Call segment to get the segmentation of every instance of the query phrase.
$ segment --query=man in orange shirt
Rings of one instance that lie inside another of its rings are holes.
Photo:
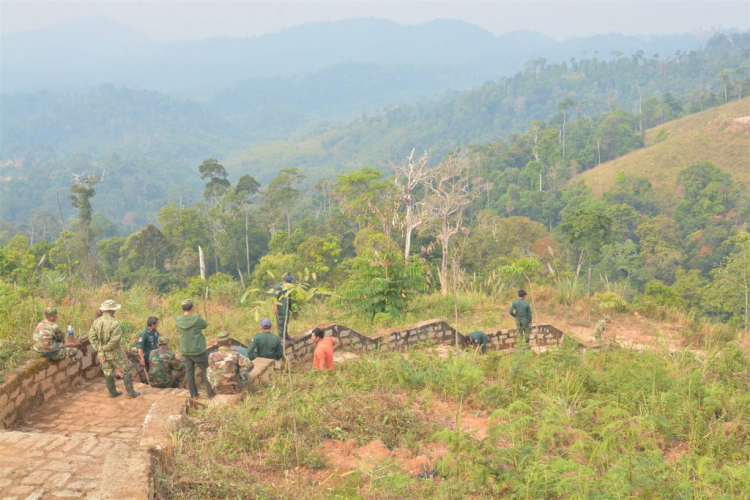
[[[314,367],[319,370],[333,370],[333,350],[340,345],[339,339],[332,337],[325,337],[324,331],[319,328],[315,328],[312,332],[312,336],[311,337],[316,346],[314,353]]]

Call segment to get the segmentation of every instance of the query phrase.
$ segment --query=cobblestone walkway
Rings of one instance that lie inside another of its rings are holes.
[[[23,417],[11,431],[0,432],[0,499],[52,499],[77,498],[109,500],[114,499],[148,499],[151,468],[150,447],[154,445],[155,429],[169,424],[170,417],[179,415],[187,400],[187,391],[180,389],[156,389],[140,384],[134,384],[142,396],[129,400],[124,395],[115,399],[108,398],[103,379],[99,378],[82,384],[71,391]],[[118,381],[118,389],[123,390],[122,383]]]

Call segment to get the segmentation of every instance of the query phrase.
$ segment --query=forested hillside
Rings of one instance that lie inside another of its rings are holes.
[[[590,116],[621,108],[638,115],[641,130],[691,112],[695,112],[726,101],[724,93],[733,97],[747,95],[748,75],[744,63],[750,56],[750,34],[739,34],[730,36],[718,35],[711,39],[702,50],[679,52],[673,56],[648,55],[641,52],[630,54],[618,53],[613,60],[593,58],[550,64],[544,58],[528,61],[525,70],[512,77],[486,83],[480,88],[448,96],[431,103],[401,106],[381,114],[373,114],[343,128],[294,140],[256,145],[227,159],[227,165],[244,165],[260,172],[271,171],[285,164],[309,166],[351,166],[381,162],[386,156],[400,156],[414,147],[431,150],[436,158],[455,147],[509,137],[512,133],[524,131],[532,120],[562,120],[563,116]]]
[[[750,97],[669,122],[646,131],[644,148],[593,168],[574,178],[573,181],[583,181],[597,196],[601,196],[616,185],[618,175],[635,176],[648,179],[667,207],[676,208],[681,197],[679,173],[683,166],[696,158],[712,162],[723,171],[731,175],[734,182],[741,182],[748,190],[750,185]]]

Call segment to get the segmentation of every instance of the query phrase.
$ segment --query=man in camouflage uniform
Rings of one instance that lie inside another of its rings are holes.
[[[36,352],[46,359],[55,361],[63,359],[67,357],[75,357],[79,350],[75,347],[64,347],[64,334],[56,323],[57,315],[57,311],[55,307],[47,307],[44,311],[45,319],[38,324],[33,335],[33,347]]]
[[[236,393],[244,389],[250,381],[250,372],[253,368],[253,362],[246,357],[231,349],[229,335],[225,332],[221,332],[217,338],[218,344],[218,350],[209,355],[207,377],[210,384],[218,394],[231,394]]]
[[[122,307],[113,300],[109,299],[102,303],[99,309],[103,312],[102,316],[95,320],[89,332],[89,339],[92,345],[97,352],[101,369],[105,376],[105,381],[111,398],[117,397],[122,394],[115,389],[114,369],[120,369],[129,399],[141,395],[134,391],[130,374],[130,365],[125,357],[121,343],[122,331],[120,323],[114,317],[115,312]]]
[[[596,341],[602,341],[602,334],[608,327],[611,320],[611,316],[607,316],[601,320],[595,325],[594,334]]]
[[[286,342],[288,334],[288,321],[292,313],[292,302],[290,286],[292,281],[292,276],[287,274],[284,278],[282,283],[279,283],[274,289],[274,295],[276,299],[274,306],[274,310],[277,321],[278,334],[281,339]]]
[[[160,337],[158,340],[158,349],[151,351],[149,359],[149,380],[151,386],[159,388],[172,388],[181,387],[185,377],[185,366],[176,356],[173,352],[168,349],[169,339]]]

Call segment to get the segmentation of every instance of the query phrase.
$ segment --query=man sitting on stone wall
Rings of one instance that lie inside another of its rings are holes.
[[[236,393],[244,389],[250,381],[250,372],[253,368],[253,363],[250,359],[231,349],[231,340],[229,336],[226,332],[221,332],[217,338],[218,350],[209,355],[207,375],[208,381],[217,394],[231,394]]]
[[[260,323],[262,332],[254,337],[248,348],[248,356],[252,361],[258,357],[276,360],[280,360],[283,356],[284,352],[280,337],[271,333],[271,321],[267,318],[263,318]]]
[[[46,359],[55,361],[63,359],[67,357],[75,357],[79,350],[77,347],[65,347],[63,342],[65,341],[64,334],[56,323],[58,313],[56,307],[47,307],[44,311],[45,319],[38,324],[33,335],[33,347],[36,352]]]
[[[158,349],[151,351],[149,358],[149,370],[148,372],[150,385],[159,388],[174,388],[181,387],[184,381],[186,369],[183,363],[176,356],[173,352],[168,349],[169,339],[161,337],[158,338]]]

